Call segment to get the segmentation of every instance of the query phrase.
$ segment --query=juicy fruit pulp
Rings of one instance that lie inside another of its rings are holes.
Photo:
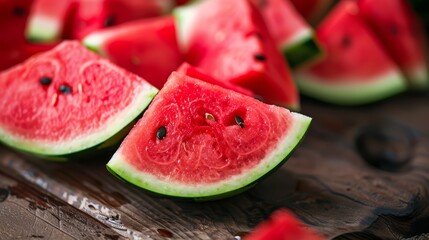
[[[163,86],[171,72],[175,70],[182,62],[182,55],[178,48],[173,17],[168,16],[156,18],[146,19],[130,22],[106,29],[100,30],[92,33],[83,39],[84,44],[91,49],[110,60],[114,63],[142,77],[159,89]]]
[[[178,41],[187,61],[192,65],[199,67],[208,74],[220,80],[228,81],[246,88],[261,96],[269,103],[297,108],[299,104],[299,97],[291,77],[286,63],[271,38],[260,14],[253,4],[245,0],[230,1],[226,0],[208,0],[194,3],[185,7],[177,8],[174,12],[177,22]]]
[[[282,51],[291,67],[294,68],[309,61],[322,54],[317,43],[312,29],[297,11],[289,0],[254,0],[256,3],[262,14],[272,37],[280,50]]]
[[[387,49],[388,53],[401,69],[409,82],[410,86],[417,89],[422,88],[429,88],[429,80],[428,61],[426,57],[426,47],[427,41],[425,38],[425,34],[417,16],[413,11],[407,0],[360,0],[358,2],[360,11],[362,15],[379,39],[383,42],[383,46]]]
[[[395,94],[404,91],[406,87],[405,80],[400,73],[399,69],[389,57],[378,40],[364,22],[359,15],[357,6],[355,2],[345,0],[340,3],[321,24],[317,29],[317,36],[326,52],[326,58],[321,61],[306,68],[298,70],[295,75],[297,83],[303,94],[329,102],[344,105],[355,105],[373,102]]]
[[[177,73],[178,72],[188,76],[213,84],[229,89],[248,96],[254,96],[254,94],[249,90],[225,81],[221,81],[214,78],[205,73],[200,69],[189,64],[185,62],[177,69]]]
[[[78,42],[67,41],[50,51],[31,58],[22,64],[14,67],[0,74],[0,87],[2,91],[0,98],[0,140],[11,147],[30,153],[45,156],[66,155],[99,145],[121,131],[137,117],[147,107],[157,90],[142,79],[115,66],[89,51]]]
[[[245,236],[244,240],[323,240],[324,238],[313,230],[309,229],[291,212],[285,209],[281,209],[276,211],[271,215],[270,219],[266,221],[259,224],[249,235]]]
[[[142,118],[126,138],[107,166],[110,171],[129,182],[147,190],[164,195],[193,198],[205,198],[233,193],[248,186],[281,164],[301,140],[310,123],[310,118],[291,112],[283,108],[265,104],[253,98],[174,72]]]

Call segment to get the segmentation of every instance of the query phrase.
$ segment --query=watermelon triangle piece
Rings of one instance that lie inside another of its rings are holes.
[[[244,240],[322,240],[326,239],[322,235],[311,229],[303,223],[290,211],[286,209],[279,209],[272,213],[269,219],[257,225],[253,231],[249,234],[244,237]]]
[[[84,45],[110,60],[114,63],[142,77],[159,89],[163,86],[171,72],[173,71],[183,62],[181,53],[178,48],[175,29],[174,20],[171,16],[160,17],[138,20],[94,32],[83,39]]]
[[[120,68],[101,58],[76,41],[65,41],[50,51],[31,57],[23,63],[0,73],[0,88],[3,92],[0,96],[0,141],[13,148],[21,151],[48,159],[63,160],[76,156],[85,151],[95,150],[101,150],[118,142],[129,131],[130,127],[146,108],[156,94],[158,90],[139,77]]]
[[[321,56],[322,52],[315,38],[313,30],[311,27],[296,10],[292,3],[288,0],[253,0],[255,1],[262,14],[269,30],[280,51],[282,51],[288,61],[289,65],[293,68],[312,60],[317,57]]]
[[[328,102],[343,105],[355,105],[373,102],[393,95],[402,92],[406,89],[406,82],[399,69],[385,51],[381,44],[373,33],[368,27],[359,14],[358,7],[354,1],[344,0],[332,11],[316,30],[317,36],[326,52],[326,58],[319,62],[308,67],[298,70],[295,75],[295,78],[299,87],[303,94]]]
[[[417,16],[409,4],[407,0],[361,0],[357,2],[362,15],[377,36],[382,41],[384,46],[392,58],[402,70],[412,88],[418,89],[422,88],[425,89],[429,88],[429,79],[428,60],[426,56],[427,50],[427,40],[423,28]]]
[[[278,50],[266,27],[261,15],[253,4],[246,0],[231,1],[227,0],[208,0],[195,2],[187,6],[177,8],[173,12],[176,19],[179,46],[185,55],[185,60],[191,64],[200,68],[210,75],[222,81],[228,81],[249,89],[269,103],[295,108],[299,108],[299,96],[289,71],[287,64]]]
[[[268,105],[253,98],[173,71],[169,79],[143,116],[131,131],[107,165],[108,170],[125,181],[154,193],[169,196],[204,200],[224,197],[243,191],[269,172],[279,167],[297,146],[302,139],[310,123],[310,118],[273,105]]]

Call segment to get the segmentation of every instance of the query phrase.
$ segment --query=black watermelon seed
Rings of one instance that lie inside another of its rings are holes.
[[[60,84],[59,90],[61,93],[66,94],[70,94],[72,93],[72,89],[69,85],[63,84],[61,86]]]
[[[40,78],[39,81],[41,85],[48,86],[52,83],[52,78],[45,76],[44,76]]]
[[[21,7],[22,6],[18,6],[14,8],[13,9],[13,14],[16,16],[21,16],[25,15],[25,8]]]
[[[244,120],[239,116],[235,116],[235,120],[236,124],[240,126],[242,128],[244,128]]]
[[[350,37],[346,36],[345,35],[341,41],[341,45],[345,48],[346,48],[350,47],[351,43],[351,41]]]
[[[109,27],[114,25],[115,23],[115,18],[112,16],[108,16],[104,21],[103,25],[106,27]]]
[[[398,35],[399,31],[398,26],[396,24],[392,24],[390,27],[390,31],[392,34],[393,35]]]
[[[265,61],[266,59],[265,55],[261,54],[255,54],[254,57],[257,61]]]
[[[166,133],[166,128],[163,126],[162,126],[157,130],[156,137],[160,140],[161,140],[166,137],[167,131]]]
[[[416,141],[414,134],[408,127],[398,123],[390,121],[381,122],[370,124],[362,128],[357,135],[355,144],[359,154],[370,164],[377,168],[384,170],[393,171],[398,170],[409,162],[413,158],[415,141]]]

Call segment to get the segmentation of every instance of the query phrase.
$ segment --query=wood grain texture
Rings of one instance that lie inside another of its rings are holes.
[[[232,239],[236,236],[243,236],[278,208],[287,208],[292,210],[305,222],[331,239],[425,239],[429,230],[429,114],[428,108],[429,94],[413,95],[409,93],[377,104],[355,108],[335,107],[304,99],[302,112],[314,118],[313,125],[303,143],[284,166],[248,191],[235,197],[217,201],[200,203],[154,196],[120,181],[108,173],[105,168],[106,159],[99,159],[89,162],[56,163],[28,159],[5,149],[0,150],[0,188],[8,191],[8,197],[0,203],[0,232],[4,234],[0,239],[32,238],[49,239]],[[416,133],[411,162],[394,172],[379,170],[367,164],[356,151],[355,138],[361,129],[370,123],[388,121],[400,122]]]

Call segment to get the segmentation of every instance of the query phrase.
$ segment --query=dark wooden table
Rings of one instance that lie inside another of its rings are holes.
[[[305,222],[330,238],[343,239],[429,239],[429,94],[406,94],[372,105],[354,108],[332,106],[304,99],[302,112],[314,118],[313,125],[303,143],[284,166],[252,189],[235,197],[217,201],[200,203],[156,197],[122,182],[108,173],[105,168],[106,159],[96,159],[90,162],[56,163],[27,159],[19,156],[4,148],[0,148],[0,239],[208,239],[239,239],[278,208],[287,208],[292,210]],[[367,126],[376,122],[382,128],[392,122],[411,129],[414,137],[410,161],[404,166],[394,171],[381,170],[371,166],[359,155],[355,145],[356,136]]]

